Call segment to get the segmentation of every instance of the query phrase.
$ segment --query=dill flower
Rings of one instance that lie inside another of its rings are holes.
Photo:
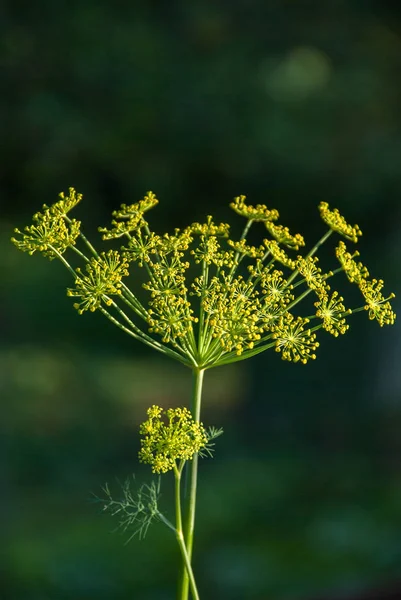
[[[337,336],[348,328],[344,318],[349,314],[337,293],[331,293],[327,280],[334,272],[323,273],[315,255],[321,244],[327,240],[333,230],[356,242],[361,233],[358,226],[350,226],[336,209],[330,210],[327,203],[322,202],[319,207],[323,220],[331,227],[305,257],[290,258],[283,246],[297,250],[306,243],[300,234],[291,234],[288,228],[274,223],[278,218],[278,212],[262,204],[248,205],[245,196],[236,197],[230,206],[237,214],[248,219],[240,238],[235,240],[229,238],[230,226],[226,223],[216,223],[210,215],[203,223],[196,222],[182,230],[176,228],[173,233],[155,234],[150,228],[145,218],[147,212],[159,203],[153,192],[149,192],[138,202],[129,205],[123,204],[114,212],[111,228],[100,228],[104,240],[125,238],[120,251],[99,254],[80,230],[80,223],[67,216],[83,197],[71,187],[66,195],[61,193],[57,202],[34,216],[32,224],[12,240],[18,248],[31,254],[38,251],[52,259],[57,256],[75,278],[75,285],[67,290],[68,295],[78,299],[74,306],[81,313],[100,309],[105,316],[129,335],[190,367],[209,368],[251,356],[272,347],[271,338],[277,340],[276,347],[284,359],[302,362],[314,355],[315,331],[321,327]],[[336,255],[349,280],[358,284],[364,295],[369,316],[381,324],[394,322],[395,316],[387,299],[381,293],[382,282],[368,282],[368,270],[348,252],[343,241],[336,248]],[[290,316],[287,312],[309,295],[308,288],[297,295],[295,291],[301,284],[305,284],[318,295],[316,315],[323,321],[311,331],[305,327],[307,320]],[[148,277],[141,278],[142,287],[148,294],[146,304],[121,280],[127,275],[130,262],[144,269]],[[260,247],[247,244],[248,229],[257,221],[263,223],[273,239],[263,239]],[[62,256],[69,247],[76,259],[87,263],[82,269],[73,266]],[[287,278],[283,275],[284,266],[292,272]],[[247,272],[247,278],[243,279],[241,270]],[[127,307],[133,311],[133,315],[126,314]]]
[[[98,231],[103,234],[102,239],[106,241],[107,240],[117,239],[125,236],[130,239],[132,233],[139,231],[141,227],[145,224],[141,214],[137,213],[139,214],[135,214],[128,219],[123,221],[118,221],[114,219],[111,222],[112,227],[110,230],[106,227],[99,227]]]
[[[190,245],[193,240],[193,238],[189,229],[182,231],[176,227],[174,235],[166,233],[162,237],[158,239],[158,244],[157,248],[160,255],[166,255],[172,253],[177,256],[182,257],[184,252],[187,251]]]
[[[345,334],[349,327],[344,317],[352,313],[351,309],[346,309],[343,303],[343,298],[339,295],[337,291],[334,291],[330,298],[326,293],[322,294],[319,301],[314,304],[317,309],[316,316],[322,319],[323,323],[322,324],[324,329],[336,337],[340,334]]]
[[[98,258],[93,258],[86,264],[85,275],[80,268],[76,268],[77,275],[75,282],[75,288],[70,288],[66,291],[68,296],[81,298],[80,302],[73,304],[80,315],[87,310],[93,312],[101,306],[102,302],[109,306],[113,303],[109,296],[121,294],[122,278],[128,275],[128,261],[116,251],[111,250],[106,253],[102,253]]]
[[[281,248],[276,240],[270,240],[264,239],[263,242],[266,247],[268,251],[272,256],[273,258],[288,268],[292,270],[296,269],[296,261],[290,258],[282,248]]]
[[[316,334],[309,329],[305,330],[305,325],[309,324],[309,319],[300,317],[295,318],[293,315],[287,312],[273,325],[273,337],[276,341],[276,352],[281,352],[284,360],[296,362],[301,361],[304,365],[311,359],[316,359],[315,352],[319,345],[316,339]]]
[[[125,236],[130,237],[130,234],[137,231],[141,228],[147,225],[147,223],[143,217],[144,213],[157,205],[159,201],[158,200],[153,192],[149,191],[140,202],[129,205],[121,204],[120,209],[113,212],[112,215],[114,218],[111,223],[113,227],[110,230],[103,227],[99,227],[99,232],[103,233],[103,239],[105,240],[116,239]]]
[[[31,255],[38,251],[44,256],[52,260],[60,255],[64,254],[67,249],[75,244],[80,232],[80,222],[74,219],[68,221],[67,223],[59,209],[51,210],[45,206],[45,212],[42,213],[38,212],[33,217],[34,224],[25,227],[23,231],[16,228],[14,232],[23,238],[20,239],[14,237],[10,239],[18,249]]]
[[[219,259],[220,255],[220,249],[221,247],[216,236],[214,235],[207,236],[205,235],[201,235],[201,239],[199,245],[195,250],[191,250],[191,254],[194,256],[194,260],[196,264],[200,264],[202,262],[209,265],[215,263]]]
[[[341,240],[335,250],[336,256],[342,266],[347,277],[351,283],[355,283],[359,285],[361,282],[369,277],[369,273],[367,268],[360,262],[357,262],[353,260],[355,257],[359,256],[359,252],[357,251],[352,255],[348,252],[345,243]]]
[[[150,263],[152,255],[157,253],[160,241],[160,237],[152,232],[144,233],[138,228],[133,236],[129,236],[128,246],[122,248],[124,257],[131,261],[137,261],[139,266],[142,267],[146,263]]]
[[[189,301],[184,297],[186,289],[178,294],[157,294],[153,293],[154,299],[149,302],[150,308],[147,313],[147,318],[150,333],[156,333],[162,337],[162,341],[166,343],[169,342],[176,346],[178,338],[184,338],[193,335],[192,323],[197,322],[198,318],[193,316],[193,310]]]
[[[352,226],[348,224],[343,216],[339,212],[337,208],[330,211],[328,202],[321,202],[319,206],[320,215],[323,220],[330,228],[351,241],[355,243],[357,242],[362,233],[358,225]]]
[[[392,309],[389,300],[395,297],[395,293],[391,293],[386,299],[381,292],[384,284],[383,280],[374,280],[362,280],[359,285],[359,287],[364,297],[366,304],[364,308],[368,311],[369,320],[377,320],[380,326],[394,324],[396,316]]]
[[[227,240],[228,245],[232,247],[234,251],[239,253],[241,255],[246,256],[252,258],[260,258],[260,259],[264,256],[265,252],[263,246],[258,247],[248,245],[245,239],[238,241],[229,240]]]
[[[193,414],[186,408],[163,409],[156,405],[150,407],[140,429],[141,440],[140,461],[151,466],[153,473],[174,472],[176,517],[174,526],[158,509],[160,484],[145,485],[133,496],[128,481],[123,487],[123,499],[114,501],[106,485],[104,508],[120,518],[120,526],[143,536],[153,519],[161,521],[173,531],[181,551],[183,565],[180,598],[187,598],[190,585],[193,599],[199,597],[191,564],[194,533],[198,456],[213,455],[214,441],[223,431],[212,427],[207,432],[200,421],[203,373],[210,368],[243,360],[274,347],[283,360],[304,364],[316,358],[318,343],[315,332],[323,328],[336,337],[347,332],[346,316],[364,310],[381,325],[394,323],[395,317],[389,301],[394,295],[383,297],[383,280],[370,280],[368,270],[348,252],[343,241],[339,243],[335,252],[342,267],[323,274],[315,254],[334,230],[355,243],[361,234],[359,227],[349,225],[337,210],[322,202],[319,207],[322,218],[330,228],[304,257],[290,258],[281,245],[297,250],[306,244],[300,234],[292,235],[287,227],[274,224],[278,217],[278,211],[261,204],[254,206],[246,204],[246,196],[238,196],[229,206],[247,220],[239,241],[229,239],[229,224],[216,224],[210,215],[204,223],[194,223],[185,229],[159,235],[150,230],[144,215],[159,202],[151,191],[139,202],[129,205],[122,204],[114,213],[110,229],[100,228],[104,240],[126,238],[120,250],[99,254],[80,230],[80,223],[67,215],[83,197],[70,187],[68,195],[60,194],[58,202],[33,216],[33,224],[21,231],[15,230],[19,237],[11,239],[18,249],[32,254],[38,250],[51,259],[58,257],[75,279],[75,286],[66,292],[79,300],[73,305],[80,312],[100,310],[103,315],[130,336],[191,369],[194,377],[191,405]],[[351,282],[357,283],[365,299],[365,306],[347,310],[337,291],[329,293],[328,278],[343,269]],[[133,262],[148,275],[139,279],[148,294],[147,304],[123,282]],[[317,294],[316,314],[307,319],[288,312],[310,295],[310,289]],[[274,240],[264,239],[259,247],[246,244],[248,232],[256,221],[262,222]],[[183,527],[181,481],[185,462],[191,460],[189,492]],[[70,264],[63,255],[69,247],[73,258],[85,265],[83,270]],[[292,271],[287,279],[277,267],[278,263]],[[322,320],[312,327],[308,323],[315,318]]]
[[[245,204],[246,196],[242,195],[233,199],[235,200],[229,205],[235,212],[241,216],[246,218],[252,221],[260,221],[264,222],[269,221],[273,221],[278,219],[279,215],[278,211],[275,209],[268,209],[265,205],[261,204],[254,206]]]
[[[287,280],[283,278],[283,272],[278,270],[271,271],[270,273],[268,269],[261,277],[261,283],[262,293],[265,295],[264,300],[264,308],[268,307],[272,308],[279,305],[282,308],[288,305],[294,298],[292,292],[293,286],[288,284]]]
[[[333,274],[330,270],[327,274],[323,274],[321,269],[317,266],[318,258],[310,256],[305,258],[299,256],[296,262],[296,267],[299,273],[303,276],[308,287],[316,292],[320,295],[325,295],[330,287],[325,282],[326,279]]]
[[[229,224],[225,223],[221,223],[217,225],[213,222],[213,218],[209,215],[207,218],[206,223],[201,224],[196,222],[189,226],[188,231],[190,233],[205,236],[213,236],[228,237],[230,228]]]
[[[224,284],[215,279],[212,292],[207,295],[203,302],[203,306],[206,313],[210,313],[209,323],[212,329],[212,337],[218,340],[223,350],[228,351],[234,350],[239,357],[246,348],[253,348],[255,343],[260,340],[263,329],[259,323],[257,310],[259,306],[258,293],[253,287],[252,283],[244,281],[241,275],[232,280],[225,279]]]
[[[284,227],[281,225],[277,225],[274,223],[266,221],[265,226],[266,228],[279,244],[283,244],[289,248],[297,250],[302,246],[305,246],[305,242],[303,236],[298,233],[294,235],[290,234],[288,227]]]
[[[77,193],[73,187],[69,187],[69,191],[67,196],[62,191],[59,195],[60,200],[55,203],[49,207],[47,205],[43,205],[43,210],[48,210],[53,215],[57,215],[61,216],[66,217],[71,210],[76,207],[78,203],[82,200],[83,196],[81,193]]]
[[[148,419],[140,426],[141,442],[141,449],[139,453],[140,462],[151,465],[153,473],[164,473],[175,468],[178,461],[190,461],[196,453],[207,446],[209,439],[206,431],[202,424],[194,421],[190,411],[186,408],[172,408],[165,411],[155,405],[147,410]]]
[[[152,191],[148,191],[144,198],[138,202],[130,205],[121,204],[120,209],[113,212],[113,217],[120,219],[129,219],[133,216],[139,215],[142,217],[144,213],[151,209],[155,207],[159,202],[155,195]]]

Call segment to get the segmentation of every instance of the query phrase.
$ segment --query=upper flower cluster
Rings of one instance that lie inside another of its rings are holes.
[[[81,201],[82,195],[77,193],[73,188],[70,188],[68,197],[61,193],[59,194],[60,200],[50,207],[43,205],[43,212],[36,213],[33,217],[33,224],[24,228],[23,233],[18,229],[13,230],[20,238],[12,237],[12,242],[22,251],[27,252],[31,255],[38,251],[48,258],[53,259],[63,254],[67,249],[75,244],[80,232],[80,222],[74,219],[70,220],[67,216],[70,211]]]
[[[328,202],[321,202],[319,206],[320,213],[323,220],[332,230],[337,232],[356,244],[357,240],[363,234],[358,225],[351,226],[339,212],[337,208],[330,211]]]
[[[233,211],[247,220],[240,239],[231,239],[228,223],[215,223],[210,215],[204,223],[196,222],[184,229],[162,235],[152,232],[146,219],[147,212],[158,204],[156,196],[150,191],[138,203],[122,206],[113,213],[111,228],[100,228],[104,240],[123,240],[120,251],[114,250],[99,254],[81,231],[79,222],[69,217],[69,212],[82,198],[71,187],[67,196],[61,194],[59,201],[34,216],[32,224],[12,240],[19,249],[32,253],[38,250],[51,259],[58,257],[73,274],[76,283],[68,289],[68,294],[77,299],[74,305],[80,313],[100,309],[107,318],[134,337],[190,366],[210,367],[246,358],[271,347],[280,352],[283,359],[304,363],[313,358],[319,345],[315,333],[322,328],[336,337],[348,330],[347,316],[366,308],[370,319],[375,319],[381,325],[394,323],[395,315],[389,302],[395,295],[382,296],[383,280],[369,279],[369,271],[362,263],[354,260],[360,253],[350,254],[342,240],[335,250],[341,268],[325,271],[321,268],[316,253],[320,245],[334,232],[356,243],[361,234],[358,225],[350,226],[337,209],[331,210],[326,202],[319,204],[320,215],[330,229],[305,256],[297,253],[306,244],[303,235],[290,233],[289,228],[276,223],[280,213],[261,204],[254,206],[247,204],[245,195],[235,198],[231,205]],[[352,310],[345,307],[343,297],[328,284],[338,271],[344,271],[349,281],[358,285],[364,298],[364,306]],[[149,295],[147,303],[127,285],[131,263],[136,263],[145,273],[143,287]],[[256,222],[261,222],[267,235],[258,246],[250,245],[247,239],[249,229]],[[316,302],[311,303],[312,314],[297,315],[294,311],[311,293]],[[71,249],[84,268],[71,266],[65,257],[66,249]],[[148,326],[144,331],[140,325],[142,321]],[[84,250],[77,247],[78,240]]]

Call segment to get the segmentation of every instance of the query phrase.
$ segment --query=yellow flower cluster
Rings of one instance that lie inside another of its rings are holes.
[[[319,205],[319,209],[321,217],[326,224],[333,230],[355,243],[357,242],[362,233],[358,225],[352,226],[348,224],[343,216],[339,212],[337,208],[330,211],[328,202],[321,202]]]
[[[130,234],[147,225],[147,223],[143,217],[144,213],[156,206],[159,202],[154,193],[149,190],[143,199],[136,203],[130,205],[122,204],[119,210],[113,211],[112,229],[110,229],[99,227],[99,232],[103,233],[103,239],[105,240],[116,239]]]
[[[319,301],[315,303],[317,310],[316,315],[323,320],[322,324],[324,329],[337,338],[339,334],[343,334],[348,330],[349,326],[346,322],[344,316],[348,315],[352,313],[351,309],[346,309],[342,302],[343,302],[343,298],[339,295],[337,291],[334,291],[330,297],[325,292],[321,297]]]
[[[287,282],[287,281],[283,276],[283,271],[266,269],[264,273],[261,274],[260,280],[260,284],[264,297],[264,301],[263,305],[264,309],[274,309],[279,306],[283,310],[295,298],[292,292],[293,286]]]
[[[190,303],[186,298],[183,292],[178,294],[174,293],[164,294],[160,293],[156,296],[149,303],[151,307],[148,311],[148,316],[147,320],[149,327],[149,332],[160,335],[164,343],[171,343],[175,346],[179,346],[178,341],[181,338],[183,342],[193,334],[192,324],[197,322],[198,318],[193,315],[193,310]]]
[[[127,260],[132,261],[137,261],[139,266],[142,267],[146,263],[150,263],[153,255],[157,254],[160,243],[160,237],[152,232],[147,233],[143,232],[137,225],[134,235],[129,235],[128,247],[123,247],[123,253]],[[127,235],[128,231],[124,231],[120,235]],[[109,238],[104,238],[105,239],[111,239]]]
[[[120,219],[129,219],[133,216],[139,215],[142,217],[144,213],[151,209],[155,207],[159,202],[154,193],[150,191],[148,191],[144,198],[138,202],[130,205],[122,204],[119,210],[113,212],[113,217]]]
[[[355,283],[359,285],[361,282],[369,277],[369,273],[367,268],[360,262],[353,261],[355,257],[359,256],[359,252],[357,250],[352,256],[347,250],[345,243],[341,240],[335,250],[336,256],[342,266],[345,273],[350,282]]]
[[[272,255],[273,259],[279,262],[286,267],[292,270],[296,269],[296,261],[290,258],[286,253],[279,245],[278,240],[268,240],[264,239],[263,241],[268,251],[268,253]]]
[[[383,280],[378,280],[374,279],[370,281],[364,280],[360,282],[359,287],[363,295],[367,305],[364,307],[368,312],[369,319],[372,320],[376,319],[380,326],[394,324],[396,316],[392,309],[389,300],[395,297],[395,293],[391,293],[386,299],[381,292],[384,284]]]
[[[269,221],[273,221],[278,219],[279,215],[278,211],[275,209],[268,209],[264,204],[259,204],[255,206],[247,205],[245,201],[247,196],[241,195],[233,199],[235,200],[229,205],[236,213],[245,218],[252,221],[260,221],[264,222]]]
[[[108,306],[112,304],[112,300],[108,296],[121,294],[122,278],[128,275],[128,261],[124,258],[116,251],[110,251],[102,254],[97,258],[92,258],[86,266],[86,274],[82,273],[81,268],[76,270],[78,274],[75,281],[75,287],[67,289],[67,295],[73,297],[80,297],[80,302],[74,304],[74,306],[80,314],[88,310],[93,312],[100,307],[103,301]]]
[[[305,246],[305,242],[303,236],[298,233],[294,235],[290,234],[288,227],[284,227],[271,222],[265,222],[265,226],[268,231],[275,239],[279,244],[283,244],[289,248],[297,250],[301,247]]]
[[[62,193],[59,195],[60,200],[50,207],[43,205],[43,212],[36,213],[33,217],[34,224],[26,227],[22,233],[18,228],[13,231],[22,237],[22,239],[18,239],[14,237],[11,240],[19,250],[29,253],[31,255],[38,251],[51,260],[63,254],[69,247],[74,246],[80,233],[80,222],[74,219],[65,219],[67,213],[79,203],[82,198],[82,194],[77,194],[74,188],[70,188],[68,197]]]
[[[246,283],[240,275],[232,280],[226,279],[223,283],[216,278],[214,278],[210,292],[206,295],[203,301],[203,308],[209,316],[209,324],[213,338],[218,340],[221,347],[225,352],[234,351],[239,357],[247,347],[251,349],[260,339],[264,329],[263,323],[259,322],[258,313],[260,305],[258,298],[258,292],[253,289],[252,283]]]
[[[326,295],[329,288],[325,280],[332,275],[332,271],[324,274],[321,269],[317,266],[318,258],[309,256],[308,258],[298,257],[296,263],[296,267],[298,271],[304,278],[309,288],[313,290],[320,295]]]
[[[256,247],[248,245],[244,239],[238,241],[234,241],[229,239],[227,242],[229,246],[233,248],[235,252],[237,252],[241,255],[246,256],[252,258],[261,258],[265,255],[265,250],[263,246]]]
[[[225,223],[221,223],[217,226],[213,221],[212,216],[209,215],[207,218],[206,223],[201,224],[197,222],[192,224],[188,229],[191,233],[204,236],[215,236],[228,237],[229,233],[230,226]]]
[[[349,281],[357,284],[366,302],[365,308],[368,312],[369,320],[377,320],[380,326],[391,324],[395,322],[396,316],[389,301],[396,296],[392,292],[386,299],[383,295],[381,291],[384,285],[383,280],[368,280],[369,273],[367,268],[360,262],[355,262],[354,257],[359,256],[359,252],[355,252],[353,256],[348,252],[344,243],[341,241],[336,250],[336,255]]]
[[[284,360],[296,362],[300,361],[301,363],[306,364],[308,360],[316,358],[315,352],[319,345],[316,339],[316,334],[309,329],[305,330],[305,325],[309,324],[309,319],[300,317],[296,318],[289,313],[285,313],[274,326],[273,331],[273,337],[276,341],[276,352],[281,352]]]
[[[73,305],[81,313],[100,308],[109,319],[135,337],[190,366],[210,367],[231,362],[241,356],[246,357],[275,345],[283,359],[304,363],[314,357],[318,346],[315,331],[321,327],[336,337],[347,331],[346,317],[364,307],[350,310],[344,306],[342,297],[328,285],[327,280],[334,275],[333,271],[323,272],[315,255],[319,247],[331,235],[329,230],[306,256],[289,257],[283,246],[296,251],[306,243],[300,234],[291,234],[288,228],[274,223],[279,217],[278,211],[259,204],[254,206],[247,204],[245,196],[238,196],[230,205],[235,212],[248,220],[241,236],[237,241],[229,238],[229,224],[215,223],[210,215],[203,224],[197,222],[182,230],[176,228],[173,234],[158,235],[151,231],[145,218],[145,213],[158,204],[155,194],[149,191],[140,202],[122,206],[113,213],[112,227],[100,229],[104,239],[124,238],[121,255],[115,250],[99,256],[80,230],[80,223],[69,218],[68,213],[83,197],[71,187],[68,195],[60,194],[59,201],[34,216],[34,223],[12,240],[19,249],[32,253],[38,250],[50,258],[59,257],[75,277],[75,286],[67,294],[80,300]],[[394,323],[395,316],[389,301],[395,295],[382,296],[382,280],[368,280],[369,272],[363,264],[354,260],[360,253],[350,254],[341,240],[335,251],[342,269],[350,281],[356,283],[362,292],[370,319],[376,319],[381,325]],[[337,209],[331,210],[325,201],[319,207],[322,218],[332,230],[355,242],[361,234],[359,227],[349,225]],[[147,307],[122,281],[133,261],[147,273],[141,286],[148,292]],[[318,296],[313,317],[321,321],[312,330],[307,325],[309,321],[293,314],[293,308],[312,292]],[[256,221],[263,222],[272,239],[263,239],[260,247],[247,243],[249,228]],[[86,265],[85,269],[73,269],[61,255],[70,247]],[[76,246],[77,237],[93,256],[89,259]],[[119,307],[121,302],[135,313],[131,318]],[[135,319],[142,319],[148,325],[146,333],[137,325]],[[301,286],[308,286],[297,296],[295,292]],[[106,311],[106,306],[113,306],[113,316]],[[155,341],[152,334],[162,339]],[[123,320],[121,324],[114,314]]]
[[[208,437],[203,425],[194,421],[190,412],[187,408],[179,408],[164,410],[158,406],[154,405],[147,411],[148,419],[140,426],[141,442],[141,448],[139,454],[140,462],[151,465],[153,473],[164,473],[175,468],[178,461],[187,461],[192,459],[194,455],[207,445]]]
[[[47,205],[43,205],[43,209],[50,212],[50,214],[66,217],[70,211],[78,205],[81,201],[83,197],[82,194],[76,192],[76,191],[72,186],[69,189],[68,195],[65,195],[63,191],[59,195],[60,200],[55,203],[49,207]]]

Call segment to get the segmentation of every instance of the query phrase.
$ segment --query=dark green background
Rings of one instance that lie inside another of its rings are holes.
[[[22,227],[42,204],[56,201],[58,192],[74,185],[86,198],[77,212],[91,238],[121,202],[135,202],[150,188],[162,201],[149,217],[156,232],[182,227],[210,213],[238,229],[240,220],[227,207],[233,196],[247,194],[249,201],[279,208],[283,222],[312,242],[324,231],[315,206],[324,199],[362,227],[361,253],[373,276],[385,278],[388,291],[399,291],[401,208],[401,16],[397,3],[384,1],[131,1],[42,1],[33,3],[5,0],[0,8],[1,72],[1,307],[0,386],[2,413],[0,432],[2,558],[0,599],[10,600],[168,600],[174,598],[178,553],[172,534],[155,525],[145,540],[124,546],[124,538],[110,533],[115,524],[87,500],[107,481],[111,484],[135,472],[140,482],[150,474],[137,465],[138,427],[149,404],[178,405],[187,403],[191,385],[190,372],[136,345],[96,314],[78,317],[64,291],[71,281],[61,265],[18,253],[9,242],[13,226]],[[401,383],[399,325],[384,330],[361,314],[352,318],[349,334],[337,340],[323,334],[317,362],[302,366],[282,362],[273,351],[245,363],[210,371],[205,379],[204,421],[226,428],[214,459],[201,464],[195,562],[202,600],[293,600],[348,597],[383,584],[395,589],[401,576]],[[165,478],[163,498],[171,515],[169,480]]]

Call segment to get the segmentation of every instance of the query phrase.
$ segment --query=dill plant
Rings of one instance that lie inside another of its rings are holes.
[[[236,197],[230,206],[246,222],[240,240],[231,239],[229,224],[214,222],[210,215],[204,223],[193,223],[184,229],[161,235],[150,230],[146,215],[159,201],[151,191],[139,202],[122,206],[114,212],[110,228],[98,228],[104,239],[122,242],[119,250],[97,251],[81,230],[81,223],[69,215],[83,197],[70,187],[68,194],[61,193],[57,202],[34,215],[33,222],[22,231],[16,229],[12,240],[17,248],[30,254],[38,252],[51,260],[58,259],[67,268],[74,281],[66,293],[74,299],[74,308],[80,313],[98,311],[128,335],[188,367],[193,373],[193,389],[190,407],[179,407],[166,410],[154,405],[147,410],[147,418],[140,427],[141,443],[139,460],[150,465],[153,473],[159,476],[151,485],[142,485],[134,495],[128,480],[123,486],[121,501],[113,498],[107,485],[104,489],[104,509],[119,517],[119,526],[142,538],[153,519],[161,521],[174,532],[181,552],[183,566],[179,584],[178,600],[187,600],[190,592],[194,600],[199,598],[192,566],[197,486],[198,456],[213,455],[214,441],[223,431],[212,427],[206,430],[201,421],[202,378],[208,369],[247,359],[268,349],[274,349],[286,361],[305,363],[315,359],[319,344],[317,333],[322,329],[336,337],[346,333],[350,316],[362,311],[382,326],[394,323],[395,316],[390,303],[395,294],[383,295],[383,281],[370,278],[368,270],[358,259],[359,251],[350,251],[341,238],[334,249],[338,267],[326,272],[320,268],[316,252],[335,233],[355,245],[362,233],[357,225],[351,226],[339,212],[322,201],[319,206],[320,215],[327,228],[321,239],[305,254],[299,254],[305,243],[302,236],[277,223],[279,212],[260,204],[254,206],[247,204],[245,196]],[[175,524],[171,523],[159,509],[160,476],[171,470],[175,480]],[[343,297],[331,287],[332,277],[343,272],[349,282],[358,286],[362,296],[362,306],[346,309]],[[147,305],[143,303],[129,285],[129,276],[134,263],[146,272],[147,282],[142,285],[148,293]],[[247,243],[250,227],[256,224],[265,232],[258,247]],[[189,492],[183,504],[180,486],[184,467],[189,462]],[[303,301],[312,298],[308,308]],[[195,267],[196,277],[189,278]]]

